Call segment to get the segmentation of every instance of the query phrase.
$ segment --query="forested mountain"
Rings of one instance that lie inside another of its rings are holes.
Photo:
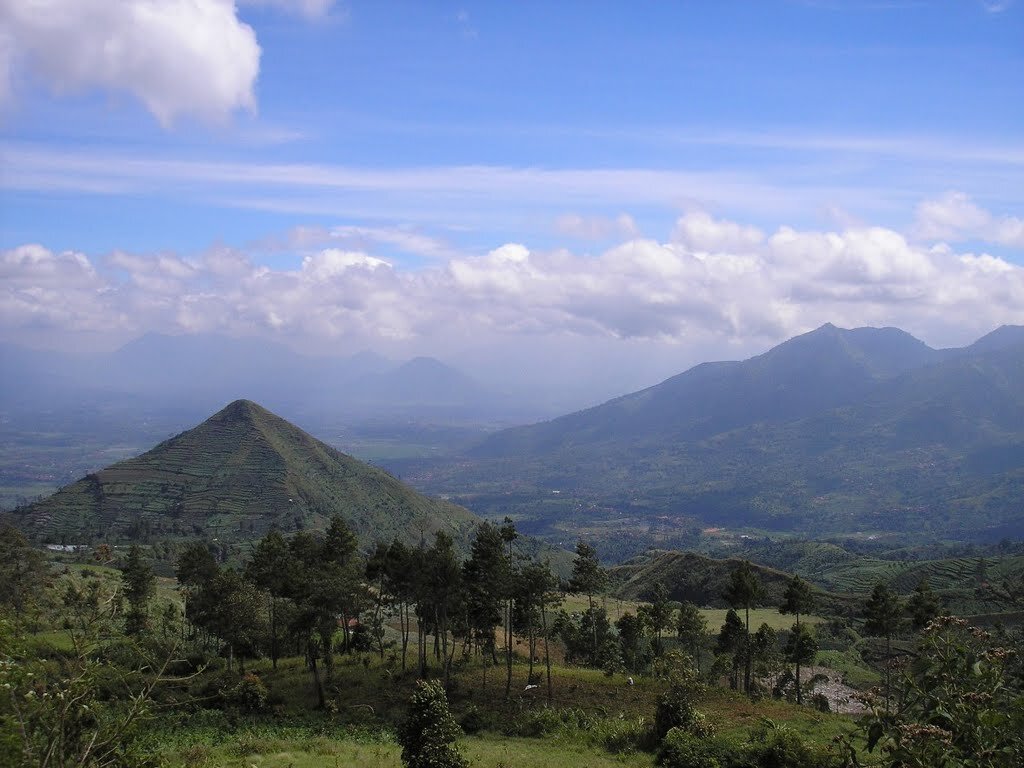
[[[1004,327],[963,349],[933,350],[899,329],[842,329],[827,325],[746,361],[703,364],[651,388],[559,419],[496,433],[474,449],[466,461],[421,473],[415,481],[433,492],[465,493],[462,500],[480,513],[501,509],[512,496],[519,502],[558,495],[561,504],[605,509],[608,517],[659,518],[709,525],[823,533],[906,531],[936,536],[997,538],[1024,532],[1024,328]]]
[[[224,540],[255,539],[273,526],[285,531],[323,527],[330,516],[340,514],[364,543],[397,537],[413,545],[430,539],[441,529],[461,540],[478,520],[467,509],[420,495],[385,472],[337,451],[251,401],[239,400],[227,406],[199,425],[160,444],[147,452],[89,475],[45,499],[14,513],[21,525],[39,539],[71,543],[200,536]]]
[[[534,455],[562,447],[657,439],[690,440],[704,438],[754,423],[782,423],[856,400],[880,380],[939,359],[943,355],[903,331],[893,328],[844,330],[830,324],[790,340],[761,355],[742,362],[704,363],[657,385],[586,410],[537,425],[506,430],[491,437],[474,452],[477,456]]]

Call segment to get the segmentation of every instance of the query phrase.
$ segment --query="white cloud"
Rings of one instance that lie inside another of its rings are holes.
[[[739,223],[696,214],[681,219],[683,236],[670,243],[634,237],[591,257],[562,249],[538,250],[510,242],[481,255],[457,255],[423,268],[406,269],[366,249],[322,246],[341,243],[331,231],[310,231],[295,239],[298,260],[289,268],[261,266],[243,252],[219,247],[189,260],[173,254],[140,255],[117,252],[97,261],[75,252],[56,253],[34,244],[0,253],[0,333],[15,338],[23,328],[44,328],[67,335],[83,329],[99,332],[212,331],[241,335],[258,335],[352,348],[396,340],[423,345],[470,346],[526,339],[644,340],[682,345],[774,342],[829,321],[842,325],[896,325],[921,334],[978,335],[1002,323],[1024,323],[1024,267],[989,254],[960,252],[948,245],[920,246],[895,231],[874,226],[827,232],[781,227],[769,236]]]
[[[8,77],[0,91],[11,92],[11,77],[23,72],[58,93],[100,89],[133,94],[165,126],[181,115],[188,114],[219,122],[238,109],[255,110],[254,87],[259,68],[260,50],[253,30],[238,19],[233,0],[0,0],[0,27],[6,30],[0,43],[1,75],[6,68]]]
[[[975,204],[967,194],[950,190],[940,199],[924,201],[917,206],[913,232],[917,237],[927,240],[978,240],[1007,246],[1024,248],[1024,219],[1011,216],[996,216]]]
[[[695,250],[706,251],[746,251],[759,245],[764,238],[763,233],[755,227],[745,226],[729,221],[713,219],[708,213],[701,211],[692,211],[677,220],[672,237],[673,241],[683,244]]]
[[[93,331],[109,332],[120,327],[124,319],[111,299],[116,290],[109,278],[99,276],[87,255],[72,251],[52,252],[38,244],[29,244],[3,252],[0,256],[0,327],[11,329],[41,329],[58,334],[70,331]]]

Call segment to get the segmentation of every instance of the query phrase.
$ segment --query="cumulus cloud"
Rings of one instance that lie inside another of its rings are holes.
[[[921,245],[890,229],[864,226],[835,231],[814,231],[780,227],[768,237],[755,228],[702,214],[684,216],[669,243],[634,236],[594,256],[563,249],[537,250],[511,242],[485,253],[454,256],[413,271],[368,250],[336,246],[329,230],[305,234],[292,268],[260,266],[246,253],[222,247],[196,257],[115,253],[99,259],[28,244],[0,256],[0,316],[7,336],[27,327],[46,327],[61,331],[206,331],[364,345],[391,339],[430,344],[443,337],[449,347],[528,338],[626,339],[678,343],[777,341],[829,321],[844,325],[897,325],[930,337],[926,333],[982,333],[1001,323],[1024,323],[1024,267],[987,253],[958,252],[949,244]]]
[[[927,240],[945,240],[949,241],[976,240],[1014,247],[1024,247],[1024,219],[1011,216],[997,216],[978,206],[965,194],[951,190],[937,200],[924,201],[917,206],[913,231],[917,237]]]
[[[734,222],[714,219],[707,212],[695,211],[686,214],[677,221],[671,239],[696,250],[709,251],[746,251],[760,244],[764,237],[762,232],[754,227],[741,225]]]
[[[22,72],[58,93],[99,89],[133,94],[165,126],[184,113],[213,121],[223,120],[236,109],[255,110],[254,87],[259,68],[260,51],[253,29],[239,20],[233,0],[0,0],[0,73],[8,76],[0,86],[0,96],[12,94],[12,78]]]
[[[56,332],[96,330],[109,332],[118,328],[123,318],[111,296],[115,291],[110,279],[100,276],[87,255],[73,251],[53,252],[37,244],[28,244],[3,252],[0,257],[0,323],[6,328],[29,328],[51,330]]]

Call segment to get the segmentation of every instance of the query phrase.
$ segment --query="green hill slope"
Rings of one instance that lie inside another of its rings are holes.
[[[382,470],[363,463],[328,446],[253,402],[239,399],[197,426],[160,444],[148,452],[89,475],[53,495],[15,513],[22,526],[37,538],[68,543],[197,536],[230,540],[258,538],[273,526],[285,531],[322,527],[331,515],[340,514],[364,542],[400,538],[415,544],[443,529],[462,539],[479,519],[463,508],[418,494]]]
[[[720,560],[689,552],[667,551],[654,551],[621,565],[611,568],[609,574],[615,596],[627,600],[649,600],[657,583],[664,584],[668,590],[670,599],[689,601],[701,606],[726,607],[726,602],[722,596],[728,586],[732,571],[742,563],[738,558]],[[786,585],[791,578],[790,574],[753,563],[750,567],[760,580],[765,590],[764,604],[776,605],[780,602]]]

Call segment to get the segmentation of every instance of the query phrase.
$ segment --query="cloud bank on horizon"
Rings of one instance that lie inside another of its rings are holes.
[[[731,341],[739,339],[779,340],[829,321],[847,325],[893,324],[939,336],[960,328],[959,337],[1007,322],[1024,323],[1024,267],[999,257],[956,249],[944,241],[911,240],[890,228],[864,226],[838,231],[811,231],[782,226],[772,233],[696,211],[680,217],[666,243],[635,236],[595,255],[560,249],[532,251],[522,244],[507,243],[483,255],[452,255],[424,268],[405,269],[368,251],[349,248],[354,239],[365,243],[400,242],[407,248],[441,253],[442,243],[389,230],[295,231],[291,236],[305,254],[296,268],[272,268],[257,264],[249,253],[223,246],[192,257],[115,252],[96,259],[77,251],[55,252],[35,243],[10,249],[0,255],[0,322],[16,335],[35,331],[113,333],[125,337],[152,331],[269,336],[280,340],[313,339],[352,349],[384,341],[427,342],[446,336],[467,343],[488,337],[565,335],[678,343],[697,338]],[[941,233],[950,239],[987,232],[997,241],[1024,248],[1024,221],[1008,217],[997,219],[954,192],[944,198],[920,204],[914,230]]]
[[[553,338],[707,348],[719,344],[759,347],[820,325],[899,325],[937,344],[960,343],[1003,323],[1024,323],[1024,180],[1023,107],[1012,99],[1024,66],[1016,35],[1024,28],[1020,9],[1009,3],[961,3],[933,15],[923,32],[914,5],[773,3],[746,11],[749,32],[723,9],[659,9],[648,20],[611,1],[586,17],[570,8],[423,7],[299,0],[0,0],[0,116],[8,129],[0,150],[3,215],[0,226],[0,339],[33,345],[74,347],[80,338],[123,340],[151,331],[259,336],[341,352],[388,343],[432,353]]]

